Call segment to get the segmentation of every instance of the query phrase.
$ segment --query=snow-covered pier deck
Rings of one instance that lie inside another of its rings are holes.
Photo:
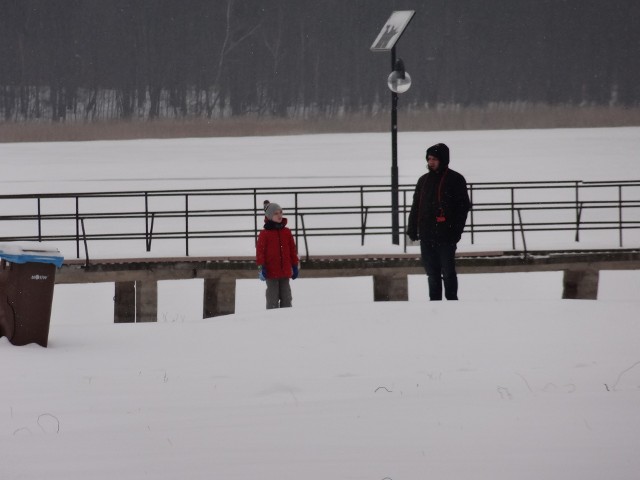
[[[204,278],[203,318],[234,313],[236,296],[235,285],[237,279],[255,278],[257,274],[254,257],[181,257],[176,258],[150,258],[96,259],[88,263],[82,260],[67,260],[57,272],[56,284],[111,282],[115,284],[114,307],[114,321],[118,323],[157,321],[157,281]],[[563,299],[597,299],[599,274],[600,270],[640,270],[640,249],[614,249],[585,251],[489,252],[457,253],[458,274],[516,272],[563,271]],[[425,274],[419,256],[414,254],[394,255],[372,255],[314,256],[301,260],[301,278],[316,278],[373,276],[374,301],[408,301],[408,275]]]

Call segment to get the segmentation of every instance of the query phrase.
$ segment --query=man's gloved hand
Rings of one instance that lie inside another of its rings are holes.
[[[292,274],[291,279],[295,280],[296,279],[298,278],[299,272],[299,267],[296,265],[295,264],[292,268]]]
[[[258,278],[262,281],[266,281],[267,276],[267,272],[265,267],[261,265],[261,266],[258,267]]]

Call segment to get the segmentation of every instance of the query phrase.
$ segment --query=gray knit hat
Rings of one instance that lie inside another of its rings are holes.
[[[276,203],[269,203],[265,202],[265,213],[266,217],[270,220],[272,220],[273,216],[277,211],[282,210],[282,208]]]

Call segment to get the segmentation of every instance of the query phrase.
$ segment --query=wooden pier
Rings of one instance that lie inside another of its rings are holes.
[[[236,280],[258,278],[254,257],[181,257],[179,258],[97,259],[87,263],[81,260],[67,260],[56,273],[56,284],[73,284],[107,282],[114,283],[114,319],[115,323],[130,322],[157,322],[157,281],[204,278],[203,305],[203,318],[231,314],[235,312]],[[583,250],[581,251],[491,252],[458,253],[456,262],[458,274],[564,271],[562,299],[597,299],[599,272],[603,270],[640,270],[640,249]],[[321,278],[367,276],[373,277],[373,300],[378,301],[408,301],[408,275],[425,275],[419,255],[373,255],[313,256],[301,261],[300,278]]]

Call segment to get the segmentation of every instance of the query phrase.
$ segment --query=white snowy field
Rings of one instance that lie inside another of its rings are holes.
[[[442,478],[447,479],[636,479],[640,464],[636,449],[640,443],[640,374],[640,340],[637,302],[529,301],[502,300],[431,304],[425,302],[387,303],[357,302],[237,315],[204,320],[120,325],[55,325],[48,350],[34,346],[17,348],[0,339],[3,370],[0,416],[1,478],[6,479],[213,479],[384,479]]]
[[[239,281],[235,315],[202,320],[202,280],[160,282],[157,324],[113,324],[113,284],[56,286],[48,348],[15,346],[0,338],[0,480],[79,479],[413,479],[637,479],[640,466],[640,272],[601,272],[598,301],[562,301],[562,273],[460,275],[460,302],[428,303],[425,276],[409,277],[409,302],[373,303],[372,278],[301,279],[293,281],[294,309],[264,311],[264,285],[256,279]],[[389,172],[388,135],[366,134],[232,139],[0,145],[2,193],[24,193],[111,190],[385,183]],[[400,134],[400,169],[403,183],[412,183],[424,170],[424,148],[442,140],[452,147],[452,166],[472,181],[640,179],[640,128],[612,129],[413,133]],[[324,248],[340,252],[340,244],[334,240]]]
[[[161,189],[255,187],[277,187],[311,185],[390,184],[390,134],[378,133],[317,135],[193,139],[0,144],[0,183],[3,194]],[[422,132],[403,132],[401,123],[398,138],[398,158],[400,183],[413,184],[425,170],[425,152],[427,147],[439,142],[447,143],[451,150],[451,167],[464,174],[468,182],[576,180],[593,181],[638,179],[638,155],[640,151],[640,127],[588,129]]]

